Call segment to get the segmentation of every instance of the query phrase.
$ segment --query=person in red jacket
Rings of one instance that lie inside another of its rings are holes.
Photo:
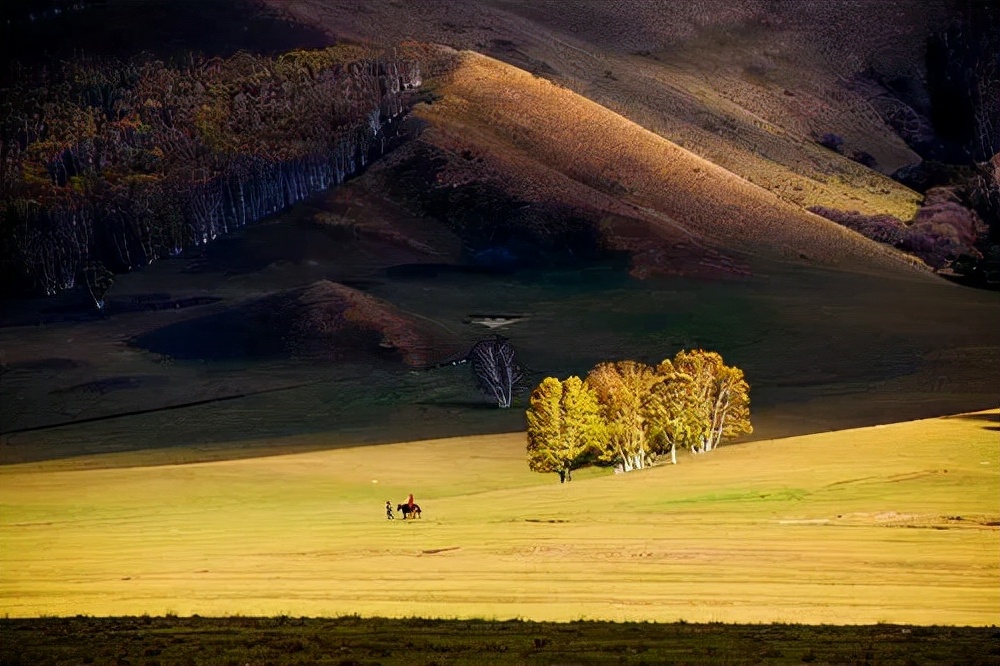
[[[413,512],[415,506],[414,497],[412,493],[411,492],[408,496],[407,503],[411,513]]]

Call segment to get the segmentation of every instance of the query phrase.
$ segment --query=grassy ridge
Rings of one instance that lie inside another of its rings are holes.
[[[0,620],[0,662],[10,666],[25,664],[131,663],[268,664],[506,664],[685,663],[846,664],[1000,664],[997,628],[904,627],[889,625],[836,627],[789,625],[707,625],[576,622],[570,624],[373,618],[306,619],[281,616],[266,618],[146,618],[54,618],[34,620]]]
[[[502,10],[488,1],[410,10],[390,1],[370,2],[364,16],[317,0],[272,1],[304,22],[361,39],[412,39],[478,51],[557,82],[792,203],[912,217],[919,195],[877,173],[815,144],[814,137],[832,131],[876,157],[883,174],[919,160],[871,106],[872,89],[856,89],[864,63],[877,62],[886,68],[910,71],[923,59],[913,38],[948,20],[944,2],[893,2],[891,13],[879,3],[799,2],[781,6],[748,0],[742,3],[700,2],[671,6],[668,12],[655,3],[624,3],[609,12],[607,3],[574,3],[572,12],[523,0],[504,1]],[[774,22],[760,22],[761,14]]]
[[[621,476],[592,469],[565,486],[526,471],[523,434],[439,440],[207,463],[143,466],[143,453],[3,467],[0,475],[0,610],[11,616],[180,614],[428,617],[687,621],[986,625],[995,623],[1000,602],[1000,554],[995,547],[1000,506],[996,492],[1000,466],[996,444],[997,411],[727,447],[706,457],[682,457],[681,464]],[[382,506],[413,491],[425,514],[421,521],[385,521]],[[166,463],[161,452],[145,462]]]
[[[653,215],[650,222],[656,234],[674,235],[678,239],[707,238],[718,247],[794,261],[805,260],[845,268],[902,268],[913,261],[820,218],[735,174],[705,160],[584,97],[504,63],[473,52],[462,52],[440,89],[443,99],[432,105],[419,108],[416,113],[435,129],[423,139],[457,152],[469,149],[478,154],[528,157],[523,169],[511,173],[500,167],[506,186],[528,199],[538,196],[581,203],[589,199],[575,191],[580,183],[633,205],[632,215]],[[809,201],[826,201],[825,195]]]

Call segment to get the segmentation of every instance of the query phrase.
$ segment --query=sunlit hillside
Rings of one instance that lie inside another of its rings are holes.
[[[333,36],[390,43],[408,38],[482,52],[565,86],[795,204],[912,217],[920,196],[883,175],[920,160],[889,123],[912,112],[879,83],[881,77],[920,80],[923,75],[923,36],[947,15],[947,2],[843,3],[810,0],[773,3],[702,0],[698,2],[579,2],[569,12],[563,3],[491,0],[454,4],[399,5],[391,2],[354,3],[325,0],[297,0],[280,8]],[[816,144],[816,138],[833,133],[845,141],[841,155]],[[848,158],[862,157],[873,170]]]
[[[568,485],[526,470],[523,433],[270,456],[284,447],[316,445],[323,434],[272,442],[254,459],[200,462],[197,449],[118,454],[0,467],[0,610],[13,617],[47,614],[358,615],[492,618],[831,623],[995,624],[1000,592],[997,586],[1000,461],[996,445],[999,411],[725,447],[704,457],[681,456],[679,464],[619,475],[596,469],[583,471]],[[421,520],[386,520],[384,504],[402,502],[411,491],[424,511]]]
[[[470,52],[461,53],[438,90],[443,98],[417,110],[418,116],[430,122],[422,140],[452,155],[470,153],[478,159],[450,161],[442,185],[469,181],[492,182],[527,201],[559,201],[571,206],[586,203],[606,206],[605,215],[616,214],[649,228],[648,235],[673,245],[705,246],[735,255],[756,256],[854,268],[865,267],[907,269],[913,261],[799,208],[567,89],[496,60]],[[617,218],[608,223],[615,237]],[[639,252],[638,261],[650,261]]]

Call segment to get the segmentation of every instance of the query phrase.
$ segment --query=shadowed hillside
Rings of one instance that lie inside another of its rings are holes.
[[[967,197],[949,191],[923,196],[885,176],[920,160],[913,137],[936,138],[925,121],[934,97],[923,85],[928,36],[952,17],[949,2],[645,2],[480,0],[458,3],[334,0],[270,2],[334,42],[345,38],[394,48],[393,57],[419,63],[424,85],[412,96],[413,112],[398,122],[399,146],[335,189],[303,199],[272,217],[117,278],[99,317],[80,293],[3,303],[0,355],[0,463],[110,451],[201,445],[239,457],[237,448],[297,433],[323,433],[323,447],[523,429],[525,392],[510,410],[486,409],[467,368],[447,366],[500,323],[529,371],[529,382],[583,372],[602,360],[630,358],[654,364],[682,349],[711,348],[747,373],[757,439],[876,424],[996,406],[1000,360],[1000,314],[995,295],[946,284],[904,253],[850,230],[948,227],[964,247],[978,231]],[[250,4],[216,32],[227,42],[259,7]],[[101,6],[126,18],[128,2]],[[226,15],[210,6],[203,27]],[[358,303],[363,317],[342,326]]]
[[[254,53],[275,54],[295,48],[319,48],[330,44],[322,31],[292,20],[254,0],[43,0],[7,0],[0,5],[0,52],[4,57],[30,63],[62,59],[80,55],[125,57],[145,51],[161,58],[174,58],[191,51],[209,56],[229,56],[241,50]]]
[[[279,293],[241,304],[218,313],[183,321],[154,330],[133,340],[135,346],[163,355],[183,360],[255,359],[273,357],[281,357],[320,362],[363,358],[367,355],[401,360],[409,366],[424,367],[435,360],[436,350],[446,338],[444,332],[396,309],[392,305],[352,288],[327,281],[321,281],[305,288]]]

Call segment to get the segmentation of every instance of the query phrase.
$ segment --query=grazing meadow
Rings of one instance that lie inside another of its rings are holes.
[[[922,194],[935,178],[931,127],[907,104],[963,107],[951,88],[931,84],[973,51],[947,49],[951,63],[937,62],[927,47],[955,15],[950,0],[897,0],[893,3],[740,1],[574,3],[474,0],[463,3],[333,2],[326,0],[144,2],[139,9],[87,0],[12,24],[13,52],[128,56],[146,49],[162,57],[205,40],[207,57],[348,43],[376,44],[419,66],[422,82],[381,155],[350,181],[204,246],[116,277],[99,314],[81,293],[4,300],[0,326],[0,664],[268,664],[915,663],[1000,665],[1000,384],[1000,308],[996,293],[947,284],[916,258],[808,211],[819,205],[840,216],[889,214],[908,221],[943,200]],[[503,411],[477,395],[466,358],[471,345],[496,332],[510,337],[531,386],[618,358],[655,364],[682,349],[713,349],[747,374],[755,433],[715,451],[621,475],[604,466],[576,470],[570,483],[528,470],[525,446],[526,389]],[[385,515],[412,493],[423,510],[419,520]]]
[[[360,616],[552,621],[597,620],[621,621],[839,624],[994,625],[1000,608],[998,529],[1000,525],[998,410],[959,416],[749,443],[624,475],[601,468],[583,469],[567,484],[527,470],[523,432],[277,455],[186,464],[198,453],[182,449],[120,453],[5,466],[0,469],[0,603],[7,617],[159,615]],[[424,511],[421,520],[386,520],[384,502],[401,503],[411,491]],[[299,443],[281,442],[275,453]]]

